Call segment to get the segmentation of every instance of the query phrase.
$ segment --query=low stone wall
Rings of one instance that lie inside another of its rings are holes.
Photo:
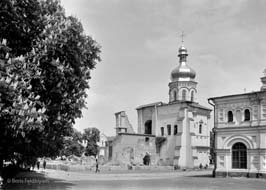
[[[266,178],[266,173],[257,173],[241,172],[224,172],[218,171],[220,172],[215,172],[215,176],[213,177],[240,177],[255,178]]]
[[[135,170],[148,170],[153,171],[174,170],[174,167],[172,166],[124,166],[119,166],[103,165],[99,165],[100,172],[101,171],[116,171]],[[46,167],[48,169],[60,170],[67,171],[95,171],[95,166],[74,165],[58,164],[50,164],[48,163]]]
[[[74,165],[58,164],[47,164],[46,167],[48,169],[60,170],[67,171],[92,171],[93,169],[93,167],[86,166],[82,165]]]
[[[100,171],[123,171],[128,170],[128,167],[124,166],[108,166],[100,165],[99,167]]]
[[[169,170],[174,170],[174,167],[172,166],[133,166],[133,170],[150,170],[154,171]]]

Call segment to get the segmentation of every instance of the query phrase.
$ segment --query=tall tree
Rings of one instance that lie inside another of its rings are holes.
[[[31,154],[31,157],[36,157],[39,152],[36,146],[39,142],[37,137],[43,129],[43,124],[46,117],[44,113],[46,109],[44,104],[39,101],[40,97],[30,90],[32,89],[31,82],[33,78],[38,79],[40,76],[37,66],[22,56],[15,58],[10,58],[9,55],[10,48],[6,47],[6,40],[2,40],[0,43],[0,121],[1,125],[0,132],[0,138],[1,142],[0,147],[0,167],[2,168],[3,159],[11,159],[15,157],[20,158],[28,158]],[[27,57],[30,58],[34,55],[28,52]]]
[[[2,0],[0,6],[0,29],[1,55],[0,59],[1,65],[0,86],[1,84],[0,99],[0,117],[2,128],[1,134],[5,136],[3,141],[1,137],[0,154],[0,159],[9,159],[17,155],[27,157],[27,155],[38,156],[56,156],[63,147],[64,137],[70,135],[76,118],[81,117],[81,111],[85,106],[86,91],[89,87],[88,82],[90,78],[90,72],[99,60],[100,47],[92,38],[84,34],[83,28],[80,22],[75,18],[71,16],[66,16],[64,10],[57,0]],[[7,151],[7,155],[2,153]],[[13,143],[14,147],[9,145]]]
[[[34,48],[37,55],[36,64],[39,64],[43,76],[42,80],[33,80],[33,91],[40,95],[40,101],[44,103],[47,107],[46,114],[48,118],[45,123],[44,131],[48,136],[43,139],[46,143],[44,153],[50,153],[50,156],[57,154],[62,147],[63,136],[68,136],[74,123],[76,118],[81,117],[81,111],[85,106],[86,91],[89,87],[88,82],[90,78],[90,70],[94,68],[97,60],[100,60],[99,53],[99,45],[90,37],[85,35],[81,23],[75,18],[71,16],[66,17],[63,9],[57,1],[47,0],[49,1],[42,1],[42,8],[45,21],[45,27],[43,32],[40,37],[40,41]],[[45,139],[49,139],[49,141],[45,141]]]

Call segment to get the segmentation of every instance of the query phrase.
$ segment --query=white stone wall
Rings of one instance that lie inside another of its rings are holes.
[[[179,134],[182,130],[182,126],[183,124],[182,120],[179,120],[181,112],[179,104],[172,104],[170,105],[157,107],[158,114],[157,119],[157,125],[156,136],[161,136],[161,127],[164,127],[164,135],[167,139],[160,149],[160,156],[159,154],[161,160],[165,161],[167,160],[166,164],[170,164],[173,165],[174,163],[175,149],[176,146],[180,146],[181,144],[181,136],[179,135],[175,135],[174,132],[174,126],[177,125],[178,127],[178,132]],[[167,125],[171,125],[171,135],[168,135]]]
[[[237,96],[230,97],[230,96],[224,98],[216,99],[215,102],[215,123],[217,127],[217,128],[232,127],[245,127],[261,125],[266,125],[266,97],[265,92],[261,92],[258,96],[257,93],[253,93],[245,94]],[[244,112],[246,109],[250,110],[250,121],[244,121]],[[228,122],[228,111],[232,111],[233,113],[233,122]],[[240,119],[236,116],[240,113]]]
[[[153,121],[152,122],[152,134],[155,135],[156,133],[156,129],[155,112],[155,107],[151,106],[152,107],[148,107],[140,109],[137,110],[138,114],[138,133],[140,134],[144,134],[145,130],[145,122],[149,120]]]
[[[231,172],[239,172],[262,173],[266,173],[266,117],[263,115],[266,114],[266,110],[264,110],[264,106],[266,99],[266,92],[260,92],[258,93],[252,93],[232,96],[222,97],[218,98],[214,100],[215,104],[215,108],[216,144],[215,146],[217,155],[217,167],[216,171]],[[232,168],[232,146],[239,142],[243,143],[247,148],[247,169],[236,169]],[[251,114],[250,121],[244,121],[244,109],[249,109]],[[233,122],[228,122],[227,113],[229,110],[233,112],[234,117]],[[240,115],[239,119],[237,119],[237,111]]]
[[[209,164],[210,131],[208,122],[209,120],[209,111],[197,107],[193,107],[189,104],[185,103],[176,103],[161,105],[144,107],[138,110],[138,132],[144,135],[145,127],[145,122],[148,120],[152,120],[152,134],[158,136],[158,137],[162,136],[161,129],[163,126],[164,130],[164,136],[167,140],[161,145],[159,155],[159,163],[167,165],[178,165],[182,167],[190,168],[197,167],[201,164],[204,165]],[[177,134],[174,134],[174,126],[176,125],[178,129]],[[171,135],[168,134],[168,126],[172,127],[171,128]],[[202,129],[201,133],[199,133],[199,125],[202,125]]]
[[[151,165],[155,165],[157,156],[156,157],[155,137],[146,136],[140,135],[128,135],[124,134],[122,135],[118,135],[114,141],[113,142],[113,153],[112,162],[126,165],[131,164],[143,165],[143,160],[144,156],[148,153],[151,157]],[[148,137],[150,141],[146,142],[144,139]]]

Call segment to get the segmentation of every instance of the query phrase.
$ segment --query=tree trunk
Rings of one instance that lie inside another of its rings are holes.
[[[4,176],[3,175],[3,157],[4,156],[0,155],[0,177]]]

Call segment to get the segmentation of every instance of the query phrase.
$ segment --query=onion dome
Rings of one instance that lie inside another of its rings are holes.
[[[171,73],[171,78],[172,82],[177,81],[194,81],[195,77],[196,77],[196,73],[193,69],[188,66],[186,61],[188,56],[187,49],[182,45],[179,49],[179,55],[178,53],[179,60],[179,64]]]

